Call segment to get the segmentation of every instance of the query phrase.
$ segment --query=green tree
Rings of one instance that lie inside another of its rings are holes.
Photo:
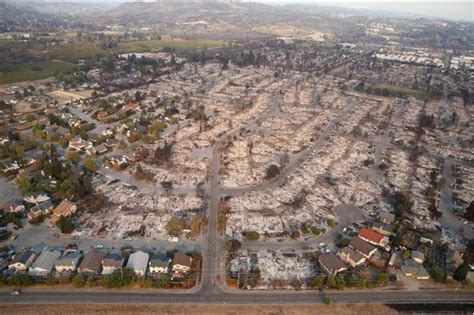
[[[260,238],[260,234],[258,232],[254,231],[245,231],[241,234],[248,240],[258,240]]]
[[[61,232],[61,233],[68,234],[72,233],[74,231],[74,227],[70,219],[63,216],[61,216],[59,220],[56,222],[56,226],[60,228]]]
[[[317,275],[310,280],[309,285],[311,288],[316,289],[322,289],[324,286],[324,275],[320,274],[321,275]]]
[[[171,279],[169,275],[167,274],[163,274],[165,275],[162,275],[155,281],[154,286],[157,288],[168,288],[171,282]]]
[[[21,176],[16,179],[16,182],[18,188],[19,188],[22,193],[22,194],[26,194],[26,193],[34,190],[35,189],[35,185],[28,177],[24,176]]]
[[[71,177],[60,182],[57,187],[57,192],[71,194],[81,194],[82,190],[82,187],[80,181]]]
[[[185,228],[185,225],[182,219],[176,217],[172,217],[168,222],[165,228],[170,236],[179,236],[184,228]]]
[[[294,279],[291,283],[292,287],[296,290],[300,290],[302,286],[301,280],[300,282],[298,279]]]
[[[336,277],[331,275],[327,278],[326,285],[330,288],[335,288],[336,286]]]
[[[410,256],[410,251],[405,249],[406,250],[402,250],[400,253],[400,257],[403,261],[407,260]]]
[[[82,275],[77,275],[72,278],[72,284],[76,287],[81,288],[79,287],[84,287],[86,283],[86,281]]]
[[[155,286],[154,283],[153,279],[149,278],[146,278],[144,284],[145,288],[153,288]]]
[[[24,274],[16,273],[8,280],[8,284],[12,286],[26,286],[33,285],[35,282],[34,278],[27,274]]]
[[[432,275],[433,279],[437,282],[443,283],[446,281],[447,273],[446,275],[446,270],[440,266],[434,266],[432,269]]]
[[[376,277],[376,281],[381,284],[384,284],[388,283],[389,279],[389,275],[386,273],[378,273]]]
[[[461,282],[465,280],[468,272],[469,270],[469,265],[467,261],[465,261],[456,269],[453,275],[453,279],[459,282]]]
[[[347,246],[349,242],[344,236],[342,233],[339,233],[336,239],[336,243],[335,243],[337,247],[341,248]]]
[[[93,172],[97,171],[98,167],[96,162],[93,158],[89,157],[88,157],[84,159],[83,164],[84,168],[92,172]]]
[[[398,247],[398,246],[402,245],[403,237],[403,236],[401,232],[397,232],[397,233],[394,237],[392,242],[392,246],[394,247]]]
[[[232,239],[227,241],[226,241],[225,245],[225,249],[230,252],[236,252],[240,249],[241,245],[241,244],[238,240],[234,239]]]

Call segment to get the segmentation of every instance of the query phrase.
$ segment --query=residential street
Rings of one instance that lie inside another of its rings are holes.
[[[104,304],[110,303],[119,304],[200,304],[204,303],[217,304],[305,304],[322,303],[325,296],[328,296],[332,303],[353,303],[430,304],[444,303],[470,305],[474,304],[474,293],[469,291],[446,290],[442,291],[385,291],[381,290],[373,291],[337,291],[321,292],[317,291],[305,292],[284,291],[262,292],[244,291],[237,293],[226,293],[217,288],[213,290],[203,288],[197,292],[187,293],[178,292],[174,293],[145,291],[103,290],[86,289],[82,290],[25,289],[20,295],[14,296],[10,295],[9,290],[0,289],[0,304],[10,303],[33,304],[51,304],[64,303],[83,304],[97,303]]]

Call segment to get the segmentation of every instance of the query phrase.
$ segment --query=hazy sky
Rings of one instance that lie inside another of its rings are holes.
[[[312,3],[321,5],[334,6],[358,9],[368,9],[392,11],[402,13],[410,13],[443,18],[448,19],[463,20],[474,21],[474,0],[468,1],[438,1],[434,0],[428,1],[411,1],[407,0],[391,1],[365,1],[337,0],[329,2],[326,0],[257,0],[258,2],[269,3]]]

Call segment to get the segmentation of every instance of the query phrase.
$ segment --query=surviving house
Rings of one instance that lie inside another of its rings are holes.
[[[13,257],[13,259],[8,266],[9,269],[13,269],[17,271],[26,271],[31,265],[35,259],[36,258],[36,254],[32,251],[31,250],[27,250],[17,254]]]
[[[126,268],[131,269],[134,271],[137,276],[144,277],[146,273],[148,265],[149,256],[150,255],[146,253],[141,251],[139,251],[130,255],[127,264]]]
[[[44,250],[38,257],[34,262],[29,269],[28,273],[32,276],[37,277],[46,277],[50,275],[54,268],[54,264],[57,259],[61,256],[61,252],[53,250]]]
[[[77,211],[77,205],[67,200],[63,200],[53,211],[53,214],[51,220],[54,225],[61,217],[69,217]]]
[[[350,241],[348,245],[351,248],[362,254],[364,257],[369,258],[377,251],[377,248],[374,246],[358,237],[353,237]]]
[[[362,264],[366,261],[366,259],[363,255],[358,252],[347,246],[343,248],[338,252],[338,256],[344,261],[350,265],[354,268]]]
[[[31,208],[28,214],[28,217],[30,220],[38,217],[42,215],[46,216],[47,215],[49,214],[54,207],[53,203],[49,200],[44,202],[43,202]]]
[[[19,213],[25,211],[25,205],[24,205],[22,200],[13,200],[9,205],[9,212],[15,213]]]
[[[94,251],[90,251],[85,255],[78,268],[78,272],[82,274],[97,276],[99,275],[102,267],[102,260],[104,256],[101,252],[92,250]]]
[[[412,252],[411,250],[411,258],[416,262],[419,264],[423,264],[424,260],[425,260],[425,256],[422,252],[413,250]]]
[[[59,273],[68,272],[72,272],[76,270],[82,257],[82,252],[80,251],[75,251],[73,252],[68,252],[62,256],[58,258],[55,262],[55,268]]]
[[[382,246],[380,247],[388,248],[389,244],[389,238],[386,236],[372,229],[365,228],[361,228],[359,232],[358,236],[363,240],[377,246]]]
[[[75,137],[69,141],[69,148],[77,151],[81,151],[85,149],[89,146],[89,142],[85,140],[78,136]]]
[[[49,201],[50,201],[50,197],[45,193],[37,192],[28,192],[24,197],[24,201],[28,203],[37,205],[44,202]]]
[[[178,251],[174,254],[172,262],[172,269],[175,274],[184,274],[189,272],[191,268],[192,264],[192,257],[189,256],[179,251]]]
[[[394,222],[395,220],[395,215],[392,213],[387,212],[385,211],[381,211],[379,217],[381,222],[383,223],[390,224]]]
[[[328,273],[332,275],[336,275],[341,272],[347,270],[347,266],[333,253],[329,253],[325,254],[321,254],[318,259],[319,262],[322,268]]]
[[[410,258],[408,258],[401,267],[401,270],[405,276],[411,277],[412,276],[419,280],[427,280],[431,277],[430,276],[426,270],[422,265],[417,263],[414,259]]]
[[[157,255],[152,255],[149,262],[149,273],[154,274],[167,273],[169,269],[169,267],[171,260],[169,257],[163,254],[159,254]]]
[[[395,228],[393,225],[389,224],[380,223],[376,222],[375,224],[374,222],[372,229],[379,233],[384,235],[387,236],[395,235],[394,230],[395,232]]]
[[[124,258],[121,254],[117,253],[108,253],[102,260],[102,275],[112,274],[115,270],[122,268],[124,263]]]

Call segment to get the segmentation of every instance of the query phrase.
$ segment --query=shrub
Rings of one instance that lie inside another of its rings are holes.
[[[238,240],[234,239],[230,239],[232,240],[228,240],[225,244],[225,249],[230,252],[235,252],[239,250],[241,246],[241,244]]]
[[[61,233],[65,234],[69,234],[73,232],[74,231],[74,227],[70,219],[63,216],[61,216],[59,220],[56,222],[56,226],[61,229]]]
[[[166,229],[169,235],[174,236],[179,236],[184,228],[185,228],[185,224],[184,224],[183,220],[180,219],[176,217],[172,217],[168,222],[166,226]]]
[[[40,215],[30,220],[29,223],[33,225],[38,225],[44,222],[45,216],[46,215]]]
[[[260,238],[260,234],[258,232],[254,231],[245,231],[241,234],[248,240],[258,240]]]
[[[76,287],[81,288],[79,287],[84,287],[84,286],[86,283],[86,281],[82,275],[77,275],[72,278],[72,284]]]

